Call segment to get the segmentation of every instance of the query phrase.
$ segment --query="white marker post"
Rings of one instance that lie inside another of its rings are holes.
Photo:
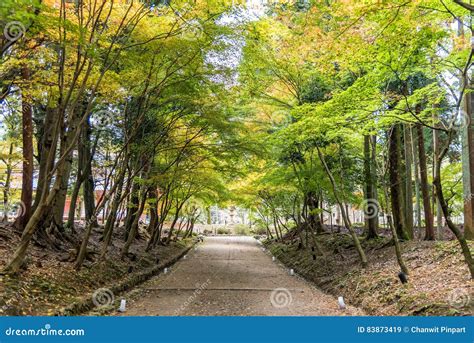
[[[344,300],[342,296],[339,296],[338,299],[339,308],[342,310],[343,310],[347,307],[346,306],[344,302]]]
[[[120,312],[125,312],[126,310],[126,301],[125,299],[121,299],[120,306],[118,310]]]
[[[275,256],[272,256],[272,260],[274,263],[276,259]]]
[[[290,269],[289,274],[292,276],[294,276],[294,269]]]
[[[168,272],[168,268],[164,268],[164,274],[167,274]]]

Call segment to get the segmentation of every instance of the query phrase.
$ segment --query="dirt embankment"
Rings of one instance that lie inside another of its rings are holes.
[[[368,268],[361,270],[357,254],[350,237],[342,234],[324,234],[317,237],[323,249],[324,255],[313,258],[311,247],[299,248],[296,241],[284,243],[266,242],[267,246],[275,256],[298,273],[313,282],[322,289],[336,296],[344,296],[346,302],[363,309],[370,315],[472,315],[474,307],[473,297],[474,291],[473,284],[456,241],[429,242],[415,241],[402,243],[403,256],[409,269],[408,283],[402,284],[398,278],[399,268],[396,259],[393,244],[386,238],[369,241],[362,241],[369,263]]]
[[[111,289],[115,297],[120,292],[126,290],[158,273],[161,268],[171,263],[193,245],[194,241],[190,239],[174,242],[167,246],[159,246],[149,252],[145,252],[146,240],[139,236],[130,249],[130,253],[125,259],[120,258],[120,251],[124,241],[123,234],[120,229],[116,230],[107,260],[98,262],[98,254],[101,244],[101,229],[97,228],[91,237],[90,248],[88,258],[80,271],[76,271],[73,266],[74,258],[73,254],[74,244],[65,243],[60,249],[41,246],[38,241],[30,246],[24,267],[19,275],[14,277],[0,274],[0,315],[41,315],[78,314],[90,309],[92,303],[91,296],[97,290],[103,288]],[[13,233],[5,234],[8,228],[3,227],[0,237],[0,271],[4,267],[14,250],[19,240],[19,236]],[[68,308],[66,312],[60,310],[64,308]]]

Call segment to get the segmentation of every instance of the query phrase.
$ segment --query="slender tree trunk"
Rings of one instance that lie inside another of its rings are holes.
[[[149,198],[150,218],[150,223],[149,223],[147,231],[151,234],[153,233],[156,227],[158,221],[158,217],[157,204],[156,202],[158,198],[157,190],[156,189],[152,189],[149,193]]]
[[[416,153],[418,150],[417,148],[418,141],[416,141],[417,144],[415,144],[413,132],[413,128],[411,128],[410,133],[410,138],[412,142],[412,159],[414,163],[415,185],[415,189],[416,205],[415,209],[416,213],[416,226],[418,231],[418,235],[421,235],[422,220],[421,219],[421,208],[420,185],[420,177],[419,166],[420,164],[419,159]],[[426,160],[425,163],[426,166]],[[426,169],[425,172],[426,174]]]
[[[399,265],[402,272],[408,275],[409,273],[408,269],[405,264],[403,259],[401,246],[397,234],[395,227],[393,224],[392,217],[391,215],[387,213],[387,224],[392,233],[392,237],[394,241],[395,252],[396,254],[397,262]],[[387,188],[384,184],[383,190],[384,192],[385,202],[388,207],[389,199]]]
[[[433,187],[433,204],[436,210],[436,231],[435,235],[436,239],[441,239],[442,237],[443,226],[442,221],[442,212],[441,205],[439,202],[439,198],[436,193],[436,189],[437,188]],[[433,130],[433,180],[435,176],[436,161],[439,157],[440,153],[440,147],[439,134],[438,130]],[[433,115],[433,122],[437,121],[436,115]]]
[[[125,178],[127,161],[125,157],[125,160],[119,174],[116,182],[118,183],[115,194],[113,198],[112,205],[109,212],[104,228],[104,232],[103,241],[101,252],[99,259],[102,260],[104,259],[106,255],[112,239],[114,227],[117,219],[117,213],[119,208],[122,201],[122,190]]]
[[[125,236],[124,238],[126,242],[128,239],[129,233],[136,216],[137,210],[139,207],[139,194],[138,196],[139,189],[139,185],[137,182],[133,182],[130,194],[130,200],[129,204],[127,208],[127,213],[125,221]]]
[[[10,208],[9,199],[10,190],[11,182],[12,166],[11,161],[11,157],[13,153],[14,145],[13,143],[10,143],[9,151],[9,155],[8,158],[4,162],[6,165],[6,175],[5,184],[3,190],[3,221],[6,222],[8,221],[8,213]]]
[[[401,189],[402,184],[399,171],[400,167],[400,124],[394,124],[389,135],[389,169],[390,191],[390,195],[392,207],[392,212],[394,225],[397,232],[397,236],[405,240],[408,238],[404,225],[405,223],[403,207],[403,201],[402,197],[403,193]]]
[[[184,203],[184,202],[180,204],[178,203],[176,207],[176,212],[171,225],[170,228],[168,235],[166,239],[166,244],[169,244],[171,240],[174,229],[177,222],[178,221],[181,208]]]
[[[81,156],[83,160],[82,165],[83,183],[83,193],[85,212],[85,217],[86,221],[90,221],[94,214],[96,205],[95,204],[94,181],[92,171],[92,164],[95,147],[97,143],[97,137],[93,147],[91,143],[92,130],[89,117],[84,123],[82,134],[84,138],[80,143],[79,149],[83,150]],[[92,223],[94,226],[98,226],[97,220]],[[104,192],[106,191],[104,188]]]
[[[399,265],[402,272],[408,275],[409,271],[405,264],[402,256],[402,252],[399,240],[397,234],[396,230],[392,222],[392,219],[390,215],[388,215],[387,220],[389,226],[391,230],[393,239],[394,240],[394,244],[396,255],[397,261]]]
[[[275,233],[276,236],[278,241],[281,241],[282,239],[281,235],[279,234],[278,225],[275,214],[274,213],[272,214],[274,227]]]
[[[40,137],[42,138],[38,144],[39,164],[39,169],[38,178],[34,202],[32,211],[36,210],[40,203],[44,192],[48,193],[50,186],[50,180],[47,176],[52,169],[53,163],[51,163],[51,154],[53,157],[56,153],[57,147],[57,140],[55,137],[56,132],[55,131],[56,122],[57,118],[54,110],[47,108],[44,121],[39,129],[41,132]]]
[[[315,230],[319,234],[324,232],[321,221],[320,216],[318,212],[320,209],[320,205],[319,198],[314,191],[310,191],[306,193],[307,200],[308,212],[307,218],[310,225],[311,230]]]
[[[372,188],[373,195],[374,199],[378,199],[377,180],[377,139],[376,135],[372,135],[374,136],[371,136],[371,175],[373,187]],[[379,227],[379,214],[378,214],[374,217],[374,220],[376,231]]]
[[[23,208],[22,214],[18,219],[16,226],[23,229],[30,218],[32,213],[33,189],[33,122],[32,117],[33,115],[32,106],[26,95],[22,91],[22,128],[23,155],[22,178],[22,183],[21,200]],[[22,76],[23,80],[28,81],[30,78],[30,71],[25,65],[22,69]]]
[[[366,257],[356,233],[353,229],[349,219],[345,208],[341,200],[340,201],[338,190],[333,176],[329,168],[326,163],[325,159],[322,153],[317,146],[318,155],[331,183],[335,199],[339,206],[345,226],[348,231],[349,231],[352,238],[355,246],[360,258],[362,267],[365,268],[367,265],[367,261]]]
[[[127,153],[124,158],[123,167],[119,175],[118,180],[110,190],[98,204],[95,209],[91,219],[92,220],[86,221],[85,233],[81,243],[80,249],[78,254],[74,265],[76,270],[80,270],[87,253],[87,248],[89,241],[90,235],[94,226],[94,224],[97,220],[96,216],[105,206],[105,205],[113,194],[117,195],[117,193],[120,193],[122,184],[120,180],[123,180],[126,172],[127,158]],[[102,250],[100,258],[103,258],[105,255],[108,244]],[[112,234],[113,226],[109,229],[111,236]],[[118,194],[119,203],[122,198]],[[111,220],[112,226],[116,219]],[[110,240],[106,240],[107,244],[111,241]],[[104,235],[106,231],[104,228]]]
[[[417,130],[419,162],[420,180],[421,191],[422,195],[424,212],[425,224],[425,240],[434,240],[435,238],[433,223],[433,216],[431,208],[430,199],[430,194],[428,186],[427,169],[426,155],[424,141],[424,137],[423,128],[421,124],[416,125]]]
[[[404,123],[404,145],[405,167],[406,186],[405,191],[405,207],[406,229],[409,240],[414,238],[413,226],[413,197],[412,174],[412,144],[410,132],[411,131],[411,127]]]
[[[171,207],[171,203],[172,203],[169,199],[169,188],[165,189],[165,194],[160,197],[160,201],[158,202],[159,206],[158,221],[156,227],[153,232],[153,234],[147,246],[146,251],[150,250],[158,244],[162,244],[161,238],[163,226],[167,216]]]
[[[462,253],[464,257],[466,263],[470,271],[471,279],[474,279],[474,260],[471,253],[469,246],[465,237],[457,226],[452,222],[448,206],[444,197],[441,181],[441,172],[440,174],[441,165],[444,154],[440,154],[440,155],[435,163],[435,176],[433,182],[436,189],[436,194],[438,198],[442,211],[448,227],[457,239],[461,247]]]
[[[146,203],[147,195],[148,190],[144,190],[142,195],[139,201],[139,205],[136,211],[136,215],[134,216],[134,220],[131,227],[127,240],[124,245],[121,254],[122,258],[126,256],[128,253],[131,245],[137,236],[138,230],[139,221],[144,209]]]
[[[57,168],[57,175],[61,175],[61,182],[60,187],[53,201],[51,208],[51,212],[52,224],[61,231],[63,230],[63,221],[67,192],[69,186],[69,182],[73,161],[73,151],[71,150],[66,156],[63,163]],[[67,134],[63,135],[61,140],[60,153],[62,155],[66,154],[68,147],[75,143],[75,133],[80,117],[76,114],[74,118],[71,118],[70,129]]]
[[[77,201],[81,187],[83,183],[86,176],[85,171],[87,163],[91,163],[90,162],[89,156],[86,155],[85,151],[87,147],[85,147],[89,144],[90,136],[87,136],[85,127],[89,121],[86,120],[81,131],[81,138],[78,144],[77,172],[76,182],[75,182],[71,198],[68,217],[67,226],[73,230],[74,230],[74,224]],[[86,197],[84,195],[85,209],[85,215],[86,222],[90,220],[92,215],[88,208],[86,201]]]
[[[74,232],[74,225],[76,214],[77,203],[79,196],[80,190],[82,183],[82,172],[81,174],[80,169],[78,166],[78,172],[70,200],[70,205],[69,209],[67,225],[65,225],[69,228]]]
[[[366,228],[366,239],[373,239],[378,237],[377,232],[378,206],[378,202],[374,190],[375,186],[374,183],[372,168],[375,168],[375,166],[371,166],[371,144],[369,135],[364,135],[364,167],[365,189],[364,193],[365,195],[365,202],[367,206],[364,209]]]
[[[467,125],[462,128],[462,154],[463,176],[464,209],[464,237],[469,240],[474,240],[474,112],[473,108],[474,98],[474,93],[472,92],[474,88],[474,73],[471,72],[470,83],[466,86],[471,92],[466,92],[463,98],[463,119]],[[468,82],[467,77],[464,81],[465,85]]]
[[[62,168],[58,170],[58,173],[64,175],[63,180],[64,180],[58,192],[57,199],[53,200],[53,204],[51,209],[52,213],[51,212],[52,218],[52,223],[59,231],[63,231],[63,220],[66,200],[68,185],[69,187],[69,178],[73,161],[72,157],[66,159],[66,165]]]

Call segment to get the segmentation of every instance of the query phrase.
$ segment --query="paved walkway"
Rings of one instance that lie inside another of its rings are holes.
[[[134,291],[127,303],[127,310],[123,315],[138,316],[179,315],[192,316],[209,315],[226,316],[230,315],[245,316],[271,316],[275,315],[288,316],[351,315],[364,315],[361,310],[351,307],[339,311],[336,298],[322,292],[298,276],[291,276],[287,270],[277,262],[273,262],[271,257],[254,238],[248,237],[223,237],[207,237],[204,242],[177,263],[165,274],[163,273],[143,284]]]

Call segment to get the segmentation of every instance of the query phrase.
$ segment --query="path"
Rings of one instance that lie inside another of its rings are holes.
[[[163,273],[143,284],[128,297],[127,310],[124,315],[134,316],[155,315],[213,315],[224,316],[228,315],[249,316],[257,315],[266,316],[279,315],[283,316],[342,315],[363,315],[360,310],[350,307],[345,310],[338,310],[337,299],[322,292],[298,276],[290,276],[287,270],[277,262],[273,262],[271,257],[256,240],[250,237],[232,237],[207,237],[204,242],[173,266],[167,274]]]

